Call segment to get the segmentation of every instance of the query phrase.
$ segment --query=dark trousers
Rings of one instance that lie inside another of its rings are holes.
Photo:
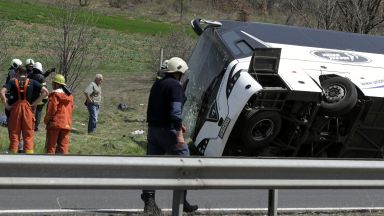
[[[44,104],[40,104],[42,105],[38,105],[36,106],[35,115],[35,128],[34,128],[36,132],[38,130],[41,119],[43,107],[44,107]]]
[[[147,147],[147,155],[172,155],[189,156],[190,154],[189,149],[187,144],[185,144],[179,148],[176,147],[177,142],[176,137],[176,130],[168,128],[149,127],[147,137],[148,142]],[[155,190],[143,190],[141,197],[145,203],[149,198],[155,198]]]
[[[7,118],[7,122],[8,124],[10,113],[10,111],[6,109],[5,110],[5,114]]]

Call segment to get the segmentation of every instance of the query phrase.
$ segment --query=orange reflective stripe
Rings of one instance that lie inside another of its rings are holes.
[[[21,97],[20,93],[20,89],[18,79],[15,79],[15,83],[17,90],[18,96],[19,101]]]
[[[18,100],[22,100],[26,100],[27,96],[27,90],[29,82],[29,79],[26,79],[24,86],[24,89],[20,90],[19,82],[18,79],[15,79],[15,84],[17,89],[18,95]],[[23,92],[24,93],[23,96],[24,96],[23,99],[21,98],[21,94],[19,93]]]
[[[24,100],[27,100],[27,90],[29,82],[29,79],[26,79],[24,87]]]

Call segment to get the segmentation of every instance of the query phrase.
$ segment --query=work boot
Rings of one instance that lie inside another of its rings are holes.
[[[156,216],[160,216],[161,214],[161,210],[157,205],[155,201],[155,200],[154,196],[147,196],[143,194],[141,194],[141,198],[144,202],[145,206],[144,207],[144,214],[147,215]]]
[[[186,200],[184,200],[183,209],[184,212],[189,213],[194,212],[198,209],[198,205],[190,205],[188,201]]]
[[[145,202],[144,211],[145,214],[153,216],[160,216],[161,214],[161,210],[157,205],[154,199],[153,198],[149,198],[147,202]]]

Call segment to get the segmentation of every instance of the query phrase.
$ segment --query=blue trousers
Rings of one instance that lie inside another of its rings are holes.
[[[98,118],[99,110],[99,105],[97,104],[91,103],[87,103],[87,107],[89,114],[88,129],[88,133],[91,133],[96,132],[96,126]]]
[[[147,155],[172,155],[189,156],[190,154],[189,149],[187,143],[180,147],[176,147],[177,142],[176,137],[176,130],[167,128],[149,127],[148,130],[147,141],[148,139],[147,150]],[[141,197],[145,203],[149,198],[155,198],[155,190],[143,190]]]

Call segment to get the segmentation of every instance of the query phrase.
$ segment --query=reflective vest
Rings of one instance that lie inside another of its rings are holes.
[[[18,95],[18,100],[27,100],[27,90],[29,82],[29,79],[24,80],[20,81],[17,79],[15,79],[15,84],[17,89]]]

